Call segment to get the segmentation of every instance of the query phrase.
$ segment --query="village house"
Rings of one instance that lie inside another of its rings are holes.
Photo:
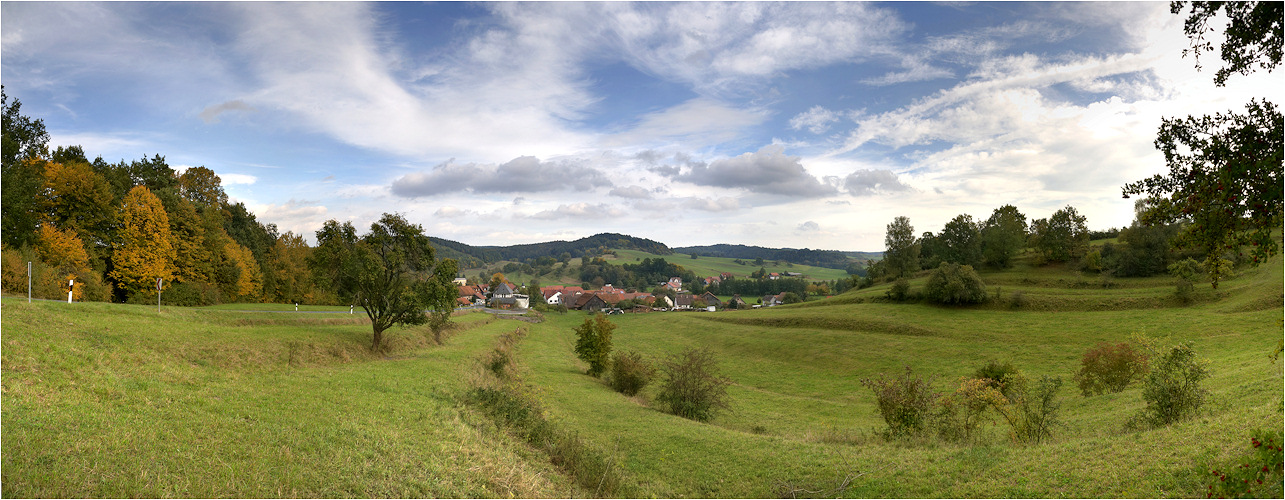
[[[705,293],[695,298],[703,301],[707,306],[722,307],[723,303],[720,299],[710,292],[706,291]]]
[[[782,297],[784,293],[776,295],[767,295],[762,298],[762,306],[766,307],[770,307],[779,305],[783,304]]]
[[[729,309],[749,309],[749,304],[741,298],[740,294],[736,294],[728,301],[726,307]]]
[[[675,296],[673,309],[678,310],[690,310],[693,308],[694,298],[691,293],[680,293]]]

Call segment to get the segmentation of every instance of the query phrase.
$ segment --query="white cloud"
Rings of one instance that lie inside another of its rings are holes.
[[[218,174],[223,185],[229,185],[238,184],[251,185],[256,183],[258,179],[256,176],[245,174],[228,173],[224,174]]]
[[[676,145],[688,149],[696,149],[738,138],[747,129],[760,124],[767,119],[768,113],[761,109],[742,109],[708,98],[695,98],[672,107],[642,116],[635,126],[623,132],[602,138],[599,145],[603,147],[633,147],[653,145]]]
[[[831,195],[837,192],[833,186],[822,182],[804,168],[799,157],[786,155],[782,146],[773,144],[765,146],[758,151],[729,158],[717,159],[707,165],[702,162],[693,163],[684,168],[685,172],[673,177],[678,180],[698,185],[745,189],[757,193],[795,197],[813,197]]]
[[[523,156],[499,165],[457,164],[452,160],[439,165],[429,171],[407,174],[395,180],[390,187],[395,195],[409,198],[447,194],[466,190],[473,193],[528,193],[567,190],[586,191],[599,187],[612,186],[611,181],[602,172],[576,161],[542,162],[535,157]]]
[[[792,129],[797,130],[801,130],[805,128],[814,134],[821,134],[825,132],[829,129],[831,123],[839,120],[839,116],[833,111],[820,106],[814,106],[807,111],[799,114],[790,120],[789,124]]]
[[[315,201],[304,201],[292,199],[283,204],[258,204],[249,206],[260,222],[270,222],[275,224],[282,233],[289,231],[301,236],[315,243],[315,232],[323,226],[325,221],[329,219],[327,207]]]
[[[604,204],[581,203],[563,204],[554,209],[541,211],[527,217],[534,219],[553,220],[572,218],[577,219],[591,219],[616,218],[625,216],[627,212],[616,206]]]

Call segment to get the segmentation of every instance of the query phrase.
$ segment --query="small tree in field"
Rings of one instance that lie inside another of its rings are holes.
[[[664,375],[664,380],[656,400],[667,407],[671,414],[698,421],[707,421],[713,418],[717,411],[730,407],[725,393],[730,380],[719,375],[716,362],[710,350],[689,348],[676,356],[665,361],[660,368]]]
[[[1145,376],[1148,370],[1148,359],[1145,353],[1130,343],[1121,343],[1114,345],[1104,342],[1086,352],[1082,358],[1080,371],[1075,376],[1078,385],[1082,392],[1086,396],[1108,392],[1121,392],[1132,382]]]
[[[966,304],[984,302],[988,299],[985,284],[971,266],[952,263],[942,263],[931,275],[924,289],[926,295],[929,299],[942,304]]]
[[[577,339],[575,346],[575,354],[590,365],[588,375],[598,378],[607,368],[612,346],[611,336],[616,326],[609,321],[604,314],[598,313],[592,318],[587,318],[579,327],[575,328]]]

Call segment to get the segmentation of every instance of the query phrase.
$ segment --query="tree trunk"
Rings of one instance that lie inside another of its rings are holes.
[[[373,339],[372,348],[371,348],[373,352],[379,352],[381,348],[382,334],[383,330],[376,326],[373,330]]]

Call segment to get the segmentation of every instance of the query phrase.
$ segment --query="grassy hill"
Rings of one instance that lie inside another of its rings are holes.
[[[629,399],[584,374],[585,365],[573,355],[574,329],[584,314],[549,315],[516,345],[517,370],[548,421],[616,461],[628,496],[698,497],[840,496],[857,497],[1202,497],[1210,473],[1246,451],[1252,430],[1282,428],[1282,364],[1267,357],[1281,342],[1282,260],[1278,259],[1225,281],[1216,292],[1203,287],[1189,306],[1175,301],[1168,278],[1106,280],[1053,266],[983,274],[997,301],[965,308],[885,301],[885,284],[824,300],[754,311],[613,316],[615,351],[635,350],[655,360],[692,345],[710,348],[731,381],[732,410],[705,424],[684,420],[653,409],[654,386]],[[475,360],[516,324],[479,314],[457,317],[460,327],[444,346],[433,345],[421,329],[395,329],[387,356],[369,354],[369,327],[362,315],[317,308],[307,314],[255,311],[241,304],[207,309],[37,302],[3,299],[3,496],[472,497],[562,497],[594,495],[551,463],[550,456],[498,428],[467,403]],[[859,379],[911,367],[946,391],[989,360],[1011,361],[1030,376],[1061,376],[1062,422],[1047,445],[1013,445],[1004,425],[988,425],[975,445],[959,445],[931,440],[885,442],[871,393]],[[1136,331],[1172,342],[1189,341],[1210,366],[1212,399],[1200,417],[1164,428],[1130,433],[1121,424],[1144,405],[1137,385],[1117,394],[1082,397],[1071,380],[1082,353],[1100,341],[1123,341]],[[721,266],[714,258],[669,256],[677,262]],[[912,292],[923,286],[923,276],[911,280]],[[620,252],[621,260],[646,256]]]

